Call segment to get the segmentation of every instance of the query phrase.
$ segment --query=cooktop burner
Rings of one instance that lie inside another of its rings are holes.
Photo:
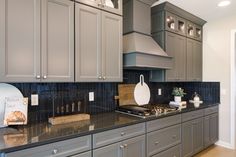
[[[127,114],[144,118],[154,116],[163,115],[161,114],[166,114],[174,112],[176,112],[179,110],[176,108],[170,108],[169,105],[157,104],[150,104],[141,106],[133,105],[127,105],[118,107],[117,112],[119,112]]]

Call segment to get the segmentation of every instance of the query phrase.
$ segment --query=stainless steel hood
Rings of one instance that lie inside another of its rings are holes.
[[[124,19],[123,30],[124,34],[123,39],[124,66],[124,68],[134,68],[138,69],[142,68],[161,69],[168,69],[172,68],[172,57],[169,57],[165,52],[157,43],[151,36],[151,5],[158,0],[123,0],[124,14]]]

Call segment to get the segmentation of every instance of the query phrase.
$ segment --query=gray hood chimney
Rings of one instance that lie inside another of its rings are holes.
[[[123,42],[124,64],[124,68],[133,68],[137,69],[141,68],[160,69],[168,69],[172,68],[172,57],[169,57],[165,52],[157,43],[151,36],[151,8],[152,4],[158,0],[123,0],[124,19],[123,28]]]

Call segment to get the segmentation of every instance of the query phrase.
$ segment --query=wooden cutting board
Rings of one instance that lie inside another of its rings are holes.
[[[135,105],[133,104],[137,105],[136,101],[135,103],[134,95],[134,91],[136,84],[119,84],[118,87],[118,92],[119,96],[116,98],[119,99],[119,106],[130,105]]]
[[[53,125],[62,124],[74,122],[80,122],[78,121],[88,120],[90,119],[90,115],[88,114],[75,114],[77,115],[72,115],[64,116],[56,117],[52,118],[54,117],[48,119],[48,122]]]

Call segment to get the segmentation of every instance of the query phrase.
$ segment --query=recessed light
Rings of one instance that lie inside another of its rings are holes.
[[[222,1],[218,3],[218,6],[221,7],[228,6],[231,2],[227,0],[226,1]]]

